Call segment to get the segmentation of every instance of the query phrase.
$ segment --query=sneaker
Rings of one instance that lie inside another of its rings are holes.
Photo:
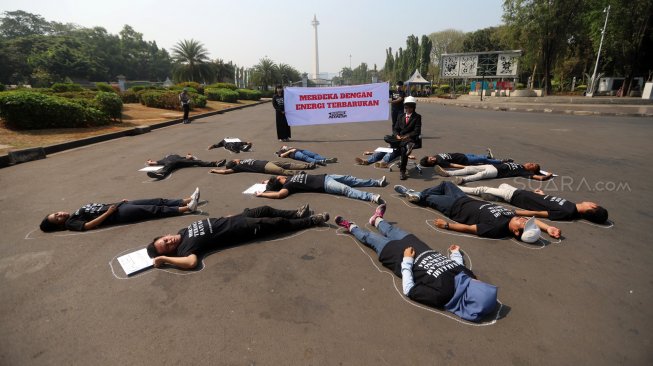
[[[250,150],[252,146],[252,144],[247,144],[245,145],[241,148],[241,152],[242,151],[246,152]]]
[[[335,158],[329,158],[325,159],[325,162],[328,163],[337,163],[338,159],[334,157]]]
[[[198,187],[197,187],[193,193],[190,195],[191,199],[196,201],[199,202],[200,196],[200,191]]]
[[[316,161],[317,164],[322,166],[326,166],[327,164],[327,162],[325,158],[324,160],[320,160]]]
[[[487,158],[490,159],[494,159],[494,156],[491,149],[488,146],[487,151]]]
[[[379,161],[381,162],[377,162],[373,165],[377,168],[388,168],[388,163],[387,163],[383,161]]]
[[[368,161],[358,157],[356,157],[355,160],[356,164],[359,165],[369,165],[369,163]]]
[[[165,175],[163,173],[157,172],[147,172],[147,176],[151,178],[160,179],[166,178],[165,177]]]
[[[488,193],[481,193],[480,196],[481,199],[485,201],[491,201],[489,202],[499,201],[499,197],[496,196]]]
[[[394,188],[394,190],[398,193],[402,195],[406,195],[409,191],[405,186],[401,185],[395,185]]]
[[[221,159],[223,160],[218,161],[216,166],[219,167],[221,167],[225,165],[226,163],[226,159]]]
[[[381,194],[377,194],[372,197],[372,202],[379,204],[379,205],[384,204],[386,203],[384,199],[379,195]]]
[[[454,183],[457,185],[464,185],[465,183],[464,179],[462,178],[464,177],[455,177],[454,179]]]
[[[319,225],[328,221],[330,217],[329,214],[330,213],[324,212],[323,213],[317,214],[310,216],[310,217],[312,224],[317,225]]]
[[[198,202],[196,199],[192,198],[190,202],[189,202],[187,206],[190,212],[195,212],[197,208]]]
[[[439,175],[443,177],[450,177],[450,174],[441,167],[439,165],[435,165],[434,167],[434,171]]]
[[[380,179],[379,180],[379,187],[383,187],[387,185],[387,183],[386,176],[384,176]]]
[[[335,219],[335,224],[346,229],[347,230],[349,230],[352,225],[354,225],[355,224],[351,223],[343,217],[341,216],[337,216]]]
[[[377,218],[381,218],[382,219],[385,213],[386,209],[386,204],[380,204],[376,209],[374,214],[370,217],[369,221],[370,225],[375,226],[375,223]]]
[[[399,175],[400,180],[406,180],[408,178],[406,174],[406,172],[402,171],[400,171],[400,177]]]
[[[297,210],[295,214],[296,218],[303,218],[311,216],[312,212],[310,210],[309,204],[304,204],[298,209]]]
[[[419,203],[421,200],[421,194],[412,190],[406,193],[409,202],[414,203]]]

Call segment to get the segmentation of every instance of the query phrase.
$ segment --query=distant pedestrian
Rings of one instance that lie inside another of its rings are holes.
[[[187,92],[188,88],[185,87],[179,95],[179,100],[184,114],[183,115],[183,123],[186,124],[190,123],[189,115],[191,98]]]
[[[290,127],[287,122],[284,107],[284,91],[282,85],[276,85],[276,92],[272,100],[273,107],[275,108],[276,114],[276,124],[277,136],[279,140],[286,142],[290,140],[291,136],[291,131]]]

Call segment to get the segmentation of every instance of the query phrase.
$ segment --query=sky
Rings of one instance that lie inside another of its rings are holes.
[[[48,21],[76,24],[83,27],[103,26],[109,33],[118,34],[126,23],[143,35],[144,40],[153,41],[170,52],[174,44],[185,39],[194,39],[202,43],[208,51],[211,59],[221,59],[247,68],[257,64],[261,58],[268,57],[276,63],[286,63],[300,71],[313,74],[314,52],[314,30],[311,23],[315,14],[320,24],[318,28],[319,72],[335,75],[344,67],[356,67],[365,61],[370,69],[383,67],[388,49],[406,48],[406,38],[411,34],[418,37],[446,29],[455,29],[467,32],[501,24],[503,0],[413,0],[408,2],[383,0],[278,0],[214,1],[128,0],[99,1],[95,0],[0,0],[0,12],[19,10],[40,15]]]

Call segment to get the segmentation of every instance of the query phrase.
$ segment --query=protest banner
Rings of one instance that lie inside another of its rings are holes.
[[[284,109],[288,124],[292,126],[376,121],[387,121],[389,117],[389,83],[380,83],[349,86],[317,88],[288,87],[284,89]]]

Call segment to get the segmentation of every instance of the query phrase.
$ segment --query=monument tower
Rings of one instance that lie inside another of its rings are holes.
[[[316,16],[314,13],[314,18],[311,24],[314,28],[314,65],[313,69],[314,73],[314,79],[318,80],[319,76],[319,68],[318,47],[318,35],[317,28],[320,23],[319,22],[316,18]]]

